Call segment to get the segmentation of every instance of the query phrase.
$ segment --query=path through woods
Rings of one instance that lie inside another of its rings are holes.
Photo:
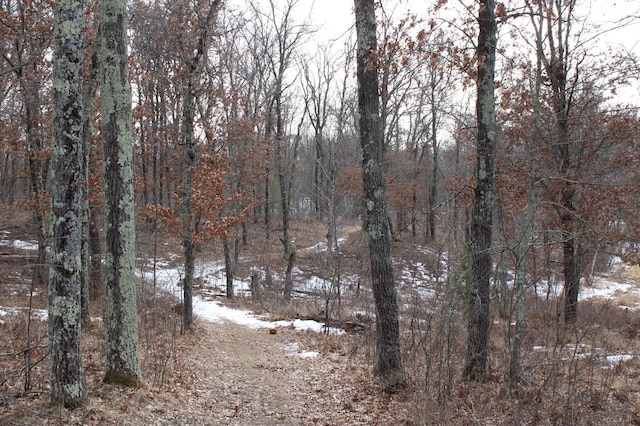
[[[253,329],[231,323],[212,323],[200,319],[192,336],[178,338],[177,347],[177,368],[173,368],[165,386],[140,390],[131,390],[100,383],[88,372],[89,403],[84,407],[74,411],[47,408],[45,395],[33,406],[16,400],[11,414],[0,415],[0,424],[13,425],[40,424],[131,425],[372,425],[407,424],[401,395],[385,395],[373,380],[358,344],[360,337],[329,335],[279,328],[275,335],[264,329]]]

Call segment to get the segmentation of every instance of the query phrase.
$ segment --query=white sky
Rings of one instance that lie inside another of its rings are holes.
[[[316,30],[312,38],[311,45],[321,45],[345,36],[354,25],[353,0],[298,0],[294,10],[298,22],[306,22]],[[631,15],[640,16],[640,0],[617,0],[609,2],[600,0],[579,0],[579,14],[588,17],[589,27],[601,31],[612,28],[623,17]],[[595,38],[595,43],[604,49],[610,48],[618,49],[622,47],[627,51],[640,56],[640,19],[635,23],[616,30],[603,32]],[[431,19],[426,10],[434,4],[436,0],[382,0],[386,14],[397,18],[405,15],[408,10],[416,13],[420,18]],[[623,89],[624,99],[631,99],[632,103],[640,104],[640,96],[636,87]],[[269,6],[268,0],[254,0],[265,9]],[[249,0],[229,0],[230,4],[239,5]],[[340,51],[344,45],[341,41],[334,45],[335,51]],[[285,5],[289,0],[275,0],[277,5]],[[449,4],[460,6],[460,0],[450,0]],[[477,0],[461,0],[466,4],[477,3]],[[515,4],[522,4],[522,0],[513,0]],[[310,47],[312,51],[316,49]]]

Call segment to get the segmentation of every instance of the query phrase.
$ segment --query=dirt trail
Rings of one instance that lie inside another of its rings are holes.
[[[203,403],[213,409],[205,411],[200,418],[203,422],[212,421],[212,411],[216,411],[216,417],[228,424],[294,425],[299,423],[289,418],[296,403],[294,397],[298,392],[296,378],[296,374],[316,361],[310,358],[303,359],[284,348],[289,340],[284,332],[270,334],[265,330],[255,330],[231,323],[219,324],[206,322],[202,324],[207,333],[206,338],[201,341],[201,346],[194,354],[193,362],[201,371],[194,384],[194,388],[198,394],[194,403]]]
[[[359,336],[329,336],[280,327],[275,335],[264,329],[252,329],[232,323],[213,323],[200,319],[192,335],[178,338],[179,365],[167,380],[171,384],[158,388],[133,390],[96,383],[88,383],[90,397],[86,407],[71,411],[38,408],[32,413],[21,413],[20,417],[0,417],[0,424],[26,425],[38,418],[38,424],[127,425],[228,425],[266,426],[277,425],[387,425],[402,424],[404,406],[399,396],[389,396],[382,392],[373,379],[357,344]],[[318,356],[309,356],[318,351]]]

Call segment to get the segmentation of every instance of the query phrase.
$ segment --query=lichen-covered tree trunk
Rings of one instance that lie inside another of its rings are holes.
[[[106,242],[105,248],[106,309],[106,321],[107,337],[105,382],[118,383],[134,387],[141,386],[142,375],[139,362],[135,272],[135,238],[132,137],[131,93],[128,79],[127,52],[127,13],[125,0],[102,0],[100,13],[101,47],[99,58],[101,77],[101,99],[102,127],[105,173]]]
[[[355,0],[355,13],[357,37],[357,68],[360,142],[363,156],[362,160],[365,215],[365,227],[367,232],[371,266],[371,275],[376,311],[376,325],[377,337],[374,373],[382,378],[389,390],[404,386],[405,380],[402,363],[397,298],[390,250],[391,246],[387,217],[384,171],[384,141],[380,110],[378,89],[378,65],[376,59],[377,46],[376,33],[376,20],[374,8],[374,0]]]
[[[82,104],[82,76],[83,10],[81,0],[58,0],[55,7],[53,72],[52,96],[53,100],[52,156],[53,172],[51,191],[51,225],[52,233],[48,315],[49,319],[49,336],[50,390],[52,403],[70,407],[78,407],[86,400],[86,394],[81,355],[81,280],[82,264],[81,260],[82,240],[83,183]]]
[[[477,52],[478,62],[477,100],[476,104],[477,124],[477,160],[475,197],[472,217],[469,249],[472,259],[472,277],[469,300],[467,351],[464,373],[466,380],[485,380],[488,357],[490,298],[490,282],[492,266],[491,251],[493,219],[495,139],[495,83],[494,79],[497,37],[497,30],[494,0],[481,0],[479,16],[479,36]]]
[[[553,60],[558,60],[560,64],[548,67],[553,93],[553,105],[557,126],[558,136],[556,152],[560,163],[559,170],[562,185],[560,206],[557,210],[561,219],[564,283],[564,320],[566,324],[574,323],[577,319],[578,301],[580,278],[580,249],[579,242],[576,237],[577,231],[576,207],[574,202],[575,188],[571,174],[573,167],[570,149],[569,130],[569,111],[571,107],[568,99],[567,78],[567,64],[563,55],[559,54]]]

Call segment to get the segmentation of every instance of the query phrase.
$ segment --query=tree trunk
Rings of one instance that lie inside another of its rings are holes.
[[[283,133],[283,124],[281,98],[282,83],[278,84],[276,99],[276,149],[278,180],[280,192],[283,233],[282,241],[284,250],[284,257],[287,262],[287,266],[285,274],[285,280],[283,296],[286,301],[290,300],[293,287],[293,281],[292,270],[295,259],[295,255],[292,252],[292,247],[290,234],[289,213],[289,200],[290,194],[288,190],[287,177],[284,168],[284,154],[282,145]],[[281,75],[285,72],[281,69]]]
[[[52,96],[53,100],[53,178],[51,191],[52,209],[52,243],[49,291],[49,358],[52,403],[74,408],[83,404],[86,396],[81,354],[81,279],[82,268],[81,255],[82,249],[83,187],[82,98],[82,55],[83,33],[83,9],[81,0],[61,0],[56,3],[55,12]]]
[[[314,212],[317,218],[322,218],[324,213],[323,208],[324,182],[324,151],[322,145],[322,128],[318,125],[316,125],[314,141],[315,152],[314,173],[313,193],[314,205]]]
[[[90,240],[94,237],[91,230],[92,216],[90,201],[90,170],[91,148],[90,142],[91,136],[95,134],[95,123],[94,119],[95,97],[98,85],[98,48],[94,48],[91,55],[91,61],[90,72],[83,93],[83,130],[82,135],[83,153],[82,170],[83,181],[82,185],[83,199],[82,226],[83,230],[82,247],[82,317],[83,325],[90,323],[90,300],[95,298],[95,294],[102,277],[100,272],[101,262],[94,262],[92,257],[100,255],[92,251],[95,247]],[[98,250],[100,248],[98,235]],[[99,27],[99,22],[95,25]]]
[[[481,0],[479,16],[478,65],[477,100],[476,104],[477,124],[477,158],[475,198],[471,226],[470,252],[472,259],[472,278],[469,301],[467,352],[464,374],[465,379],[480,381],[485,379],[487,367],[490,320],[489,316],[490,292],[490,282],[492,266],[491,250],[493,201],[494,197],[495,117],[494,79],[497,36],[494,0]]]
[[[131,94],[128,78],[127,53],[127,13],[125,0],[102,0],[100,9],[101,49],[99,60],[101,71],[102,130],[105,170],[106,250],[105,268],[106,274],[106,324],[107,338],[105,382],[121,384],[132,387],[143,386],[138,351],[138,329],[135,272],[135,234],[134,205]]]
[[[224,256],[225,262],[226,288],[226,294],[227,298],[233,298],[234,296],[233,278],[234,274],[234,265],[233,256],[229,242],[229,238],[224,238],[223,241]]]
[[[195,97],[194,90],[195,78],[193,74],[198,63],[191,67],[184,104],[183,131],[183,143],[185,150],[185,157],[183,177],[182,209],[183,231],[183,248],[185,261],[184,268],[183,291],[183,331],[189,331],[193,329],[193,287],[195,267],[194,240],[194,220],[192,209],[192,183],[193,171],[196,161],[196,153],[193,139],[194,135],[194,119]]]
[[[563,244],[563,263],[565,284],[564,285],[564,320],[566,324],[573,324],[577,321],[580,272],[580,247],[572,233],[565,233],[566,239]]]
[[[436,234],[435,205],[437,201],[438,167],[438,162],[439,144],[437,136],[437,105],[435,97],[436,83],[432,80],[430,97],[431,119],[432,153],[432,161],[431,186],[429,196],[429,229],[431,242],[435,242],[437,238]]]
[[[357,68],[360,139],[363,157],[362,161],[364,193],[365,223],[370,255],[372,284],[376,309],[376,324],[377,338],[374,374],[381,376],[389,390],[404,386],[405,380],[402,363],[397,298],[394,280],[392,260],[390,250],[391,246],[387,216],[384,170],[384,138],[380,110],[377,61],[376,19],[374,8],[374,0],[355,0],[355,13],[357,37]]]
[[[183,284],[183,327],[185,331],[193,330],[193,286],[195,266],[195,255],[194,232],[196,219],[193,215],[192,208],[192,182],[193,172],[197,162],[197,155],[195,147],[194,134],[196,99],[196,85],[202,70],[203,61],[208,47],[210,28],[222,0],[211,0],[207,15],[199,25],[202,30],[198,37],[196,50],[193,57],[188,65],[188,81],[185,95],[182,128],[183,133],[182,137],[185,149],[184,178],[182,199],[183,245],[185,260],[185,274]]]

